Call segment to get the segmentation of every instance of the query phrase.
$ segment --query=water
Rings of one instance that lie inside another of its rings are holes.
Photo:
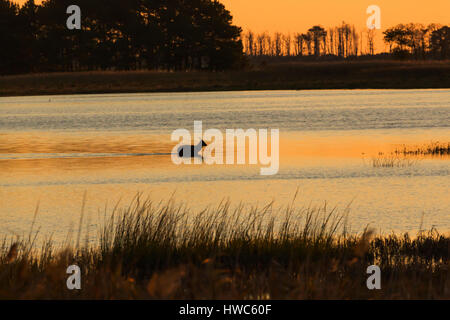
[[[326,201],[328,206],[342,210],[351,203],[350,223],[353,230],[360,231],[368,225],[383,233],[412,231],[434,227],[443,232],[450,232],[450,210],[449,191],[450,157],[423,157],[404,167],[374,168],[371,160],[380,152],[389,153],[396,147],[404,144],[414,146],[433,141],[450,142],[450,90],[326,90],[322,91],[285,91],[80,95],[0,98],[0,236],[28,234],[36,206],[39,202],[37,221],[41,234],[52,235],[57,242],[65,239],[71,226],[77,225],[80,215],[83,193],[87,194],[85,214],[93,238],[105,211],[109,211],[117,202],[125,206],[138,191],[157,200],[169,198],[175,192],[175,198],[196,210],[228,198],[235,204],[242,201],[251,205],[263,205],[273,200],[280,207],[289,203],[298,189],[297,206],[320,206]],[[260,176],[259,165],[210,165],[174,166],[170,154],[175,143],[170,140],[171,131],[180,128],[193,129],[194,120],[202,120],[204,129],[280,128],[280,170],[275,176]]]

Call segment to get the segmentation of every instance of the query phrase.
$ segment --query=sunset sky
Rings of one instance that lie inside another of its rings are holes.
[[[381,9],[381,24],[382,29],[401,23],[416,22],[426,24],[433,23],[450,24],[450,0],[361,0],[239,0],[221,0],[234,16],[234,22],[245,29],[249,28],[256,32],[266,31],[271,32],[277,31],[284,32],[303,32],[312,26],[319,24],[326,27],[338,25],[343,21],[355,25],[359,28],[364,28],[368,17],[366,10],[369,5],[378,5]]]
[[[287,33],[304,32],[314,25],[321,25],[327,28],[331,26],[337,26],[343,21],[355,25],[360,31],[365,30],[367,17],[366,10],[369,5],[378,5],[381,9],[381,29],[383,30],[396,24],[413,22],[427,24],[431,23],[450,24],[450,0],[430,0],[426,1],[420,0],[221,0],[234,17],[234,23],[240,26],[245,30],[251,30],[258,33],[266,31],[270,33],[277,32]],[[379,32],[376,51],[382,50],[381,32]],[[23,4],[24,0],[18,2]]]

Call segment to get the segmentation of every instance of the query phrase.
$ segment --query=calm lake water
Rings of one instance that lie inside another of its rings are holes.
[[[118,201],[125,206],[138,191],[156,200],[169,199],[171,195],[195,210],[214,205],[227,198],[236,205],[240,202],[262,206],[273,200],[279,208],[290,202],[298,189],[296,204],[301,207],[328,205],[342,211],[351,203],[349,221],[352,230],[359,232],[368,225],[383,233],[413,231],[423,228],[434,227],[443,232],[450,232],[450,157],[420,157],[407,165],[383,168],[372,166],[372,159],[381,153],[388,154],[400,145],[417,146],[433,141],[450,142],[450,90],[327,90],[323,91],[284,91],[81,95],[0,98],[0,237],[28,234],[36,207],[39,202],[36,226],[44,236],[52,234],[56,241],[64,240],[70,228],[78,223],[84,191],[87,195],[85,215],[92,232],[97,229],[106,207],[108,212]],[[276,128],[280,129],[280,168],[278,174],[264,177],[259,174],[260,165],[186,165],[176,166],[172,163],[170,153],[175,144],[170,138],[172,131],[179,128],[193,129],[194,120],[202,120],[204,129]]]

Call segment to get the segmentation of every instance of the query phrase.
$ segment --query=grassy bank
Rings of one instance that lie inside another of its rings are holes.
[[[90,72],[35,74],[4,76],[0,76],[0,96],[71,94],[115,93],[152,92],[211,91],[234,90],[284,90],[291,89],[295,90],[308,89],[379,89],[450,88],[450,61],[428,61],[424,62],[410,61],[338,61],[336,62],[290,62],[265,65],[261,64],[247,70],[210,73],[212,72],[166,72],[144,71],[116,72]]]
[[[356,236],[346,233],[346,214],[331,210],[325,206],[318,208],[296,208],[291,206],[277,211],[271,205],[261,208],[230,207],[229,203],[223,203],[216,207],[195,213],[172,202],[158,204],[137,199],[129,206],[120,210],[116,209],[99,232],[99,245],[85,244],[76,234],[74,241],[54,250],[49,242],[38,251],[32,250],[35,231],[30,231],[29,239],[5,241],[0,254],[0,298],[117,299],[313,299],[402,299],[450,299],[450,238],[433,231],[419,234],[413,238],[408,235],[374,236],[368,229]],[[72,264],[79,265],[82,273],[82,289],[71,291],[66,288],[66,268]],[[381,268],[381,290],[368,290],[366,268],[374,263]]]

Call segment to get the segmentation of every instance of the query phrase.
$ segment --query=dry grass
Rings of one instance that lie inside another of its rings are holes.
[[[433,231],[419,234],[414,239],[407,235],[374,236],[368,229],[358,236],[346,233],[346,212],[339,213],[325,206],[316,208],[297,208],[291,205],[281,210],[269,205],[263,208],[248,208],[242,205],[232,208],[226,201],[216,207],[194,213],[172,201],[165,203],[156,203],[136,197],[129,207],[114,210],[99,234],[99,244],[74,248],[69,245],[60,249],[53,248],[50,242],[45,242],[40,250],[35,250],[31,234],[28,240],[4,241],[0,253],[0,298],[40,299],[45,298],[68,299],[323,299],[416,299],[450,299],[450,238]],[[82,289],[71,291],[66,288],[66,267],[75,263],[82,269]],[[366,268],[374,263],[382,269],[382,290],[369,291],[366,286]]]

